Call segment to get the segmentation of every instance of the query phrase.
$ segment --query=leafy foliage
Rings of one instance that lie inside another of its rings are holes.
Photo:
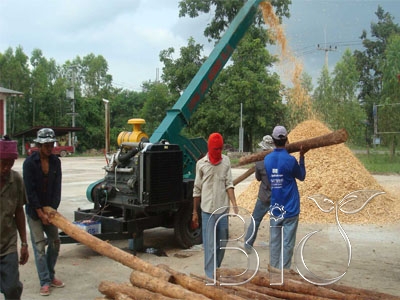
[[[382,71],[380,68],[382,61],[385,61],[385,52],[389,39],[392,34],[400,34],[400,29],[399,25],[394,23],[392,14],[384,11],[384,9],[379,5],[376,13],[375,13],[378,20],[371,23],[371,38],[367,38],[367,32],[365,29],[360,36],[364,47],[364,51],[355,51],[354,54],[356,58],[357,68],[360,73],[359,84],[360,91],[358,96],[366,111],[370,126],[373,124],[373,104],[379,104],[380,96],[382,89]]]
[[[245,2],[245,0],[232,0],[228,1],[212,0],[183,0],[179,2],[179,16],[182,17],[187,15],[192,18],[198,17],[202,13],[208,14],[213,11],[212,19],[204,31],[204,36],[209,38],[209,40],[219,40],[222,32],[224,32]],[[277,16],[282,17],[289,17],[289,5],[291,4],[291,0],[272,0],[271,3],[276,9]],[[265,24],[260,13],[255,20],[255,24],[259,26]]]
[[[105,124],[103,99],[108,99],[110,106],[110,130],[112,147],[116,147],[116,140],[119,132],[133,130],[127,123],[130,118],[142,118],[146,120],[143,130],[150,136],[166,115],[166,111],[174,105],[206,59],[202,46],[190,38],[186,46],[179,49],[179,57],[174,59],[175,49],[169,48],[160,52],[159,59],[164,64],[161,82],[144,82],[140,93],[113,87],[106,59],[101,55],[89,54],[82,57],[78,56],[58,66],[53,59],[47,59],[39,49],[35,49],[30,56],[26,55],[21,47],[0,53],[0,86],[24,92],[23,97],[12,98],[7,107],[7,130],[11,135],[34,126],[72,126],[71,115],[74,106],[76,113],[76,126],[83,127],[83,131],[78,133],[78,151],[104,148],[104,128]],[[258,141],[278,123],[285,124],[290,128],[309,117],[308,107],[292,106],[297,97],[294,89],[286,89],[282,84],[278,75],[270,70],[277,60],[268,51],[267,45],[273,42],[265,30],[264,22],[260,13],[236,49],[227,65],[221,72],[203,101],[191,118],[188,126],[182,133],[190,137],[207,136],[212,132],[221,132],[226,142],[237,148],[239,126],[244,125],[244,151],[253,151]],[[303,73],[300,81],[306,97],[312,97],[313,108],[317,111],[321,119],[333,129],[345,127],[349,131],[351,143],[362,144],[371,136],[373,122],[372,107],[374,103],[381,105],[380,111],[385,117],[380,120],[380,129],[388,131],[398,131],[400,106],[396,106],[400,86],[398,77],[400,44],[399,40],[400,28],[393,21],[393,17],[379,6],[376,15],[379,21],[371,25],[371,38],[367,38],[366,30],[361,35],[365,51],[345,52],[331,75],[325,67],[321,72],[314,93],[310,77]],[[212,15],[204,33],[211,40],[218,41],[245,1],[241,0],[224,1],[214,0],[181,0],[179,4],[180,16],[196,17],[203,13]],[[290,0],[276,0],[271,2],[279,18],[289,17]],[[393,155],[399,138],[394,134],[384,135],[385,142],[390,143]],[[282,97],[288,102],[282,104]]]

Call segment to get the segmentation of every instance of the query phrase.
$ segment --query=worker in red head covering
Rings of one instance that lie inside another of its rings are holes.
[[[21,299],[21,295],[23,291],[23,285],[20,280],[19,268],[18,264],[23,265],[27,263],[29,256],[26,227],[26,219],[23,206],[27,203],[25,187],[21,175],[16,171],[12,169],[15,161],[18,157],[17,146],[17,141],[11,140],[8,136],[4,136],[4,138],[0,138],[0,280],[1,292],[5,299]],[[21,243],[18,247],[18,237]]]
[[[196,173],[193,192],[194,207],[193,210],[192,223],[195,228],[199,226],[201,221],[204,252],[204,265],[205,273],[208,278],[216,278],[216,268],[220,267],[224,256],[224,247],[229,236],[228,216],[229,208],[229,204],[231,201],[235,214],[239,213],[234,192],[230,161],[226,155],[222,154],[223,144],[223,136],[219,133],[213,133],[209,136],[208,143],[208,153],[196,163]],[[214,260],[214,253],[217,254]],[[201,214],[200,218],[198,214]]]
[[[208,154],[211,164],[215,165],[219,164],[222,160],[222,154],[223,144],[224,144],[222,135],[218,133],[213,133],[209,136],[208,143]]]

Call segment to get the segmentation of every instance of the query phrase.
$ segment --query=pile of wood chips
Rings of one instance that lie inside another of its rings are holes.
[[[324,208],[337,205],[339,209],[344,209],[347,213],[339,211],[339,222],[350,224],[388,224],[400,221],[400,201],[386,191],[365,168],[344,143],[310,150],[305,154],[306,178],[304,182],[297,181],[301,198],[301,206],[300,221],[304,223],[335,223],[335,209],[328,213],[322,211],[310,197],[318,199],[324,199],[324,197],[313,195],[324,195],[334,203],[329,205],[326,201]],[[299,124],[288,134],[289,142],[295,142],[327,134],[332,131],[319,121],[309,120]],[[249,186],[238,198],[238,205],[243,207],[252,212],[258,194],[259,182],[255,179]],[[371,197],[375,192],[368,192],[358,193],[357,200],[348,202],[343,206],[341,200],[349,194],[359,190],[381,191],[385,193]],[[299,153],[294,153],[295,158],[299,159]],[[357,212],[350,214],[351,210]]]

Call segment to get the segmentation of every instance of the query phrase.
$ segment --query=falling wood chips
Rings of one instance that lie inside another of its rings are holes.
[[[339,213],[339,219],[341,223],[354,224],[386,224],[400,221],[400,200],[387,192],[365,168],[346,145],[341,144],[310,150],[305,154],[306,178],[304,182],[297,181],[301,198],[301,206],[300,221],[304,223],[335,223],[335,210],[328,213],[322,212],[315,203],[309,197],[319,194],[324,195],[336,204],[350,193],[359,190],[371,190],[380,191],[386,193],[373,197],[359,212],[352,214]],[[310,120],[301,123],[288,134],[289,142],[295,142],[326,134],[331,132],[324,124],[315,120]],[[238,205],[252,212],[258,192],[259,182],[255,179],[246,190],[242,192],[238,198]],[[367,201],[368,196],[363,199],[359,199],[354,209],[359,208]],[[299,159],[298,153],[294,153],[295,158]]]

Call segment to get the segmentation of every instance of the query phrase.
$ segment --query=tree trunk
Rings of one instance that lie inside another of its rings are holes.
[[[271,299],[279,299],[302,300],[327,300],[331,298],[322,297],[305,294],[297,293],[288,290],[275,288],[277,286],[269,286],[271,285],[262,286],[255,284],[250,281],[240,286],[248,290],[248,296],[244,299],[258,299],[259,294],[267,295]],[[228,277],[224,278],[224,284],[229,282],[233,284],[238,281],[233,277],[238,274],[238,269],[225,271],[225,269],[221,270],[219,269],[224,276],[231,274],[232,276],[230,280]],[[238,288],[231,286],[222,286],[227,290],[231,289],[233,294]],[[240,296],[240,294],[237,295]]]
[[[259,292],[263,291],[253,286],[258,286],[261,288],[268,288],[263,292],[269,295],[277,297],[282,297],[283,294],[275,291],[281,291],[287,293],[287,299],[331,299],[354,300],[375,300],[382,299],[389,300],[400,299],[398,297],[388,294],[352,287],[334,284],[323,286],[314,285],[306,281],[298,275],[284,270],[284,285],[270,285],[270,273],[258,271],[255,277],[250,282],[250,284],[245,284],[244,286],[250,289]],[[220,274],[223,274],[224,276],[241,274],[244,270],[242,269],[228,269],[224,268],[219,270]]]
[[[142,260],[137,257],[122,250],[88,233],[72,223],[51,207],[43,207],[44,211],[49,214],[51,223],[61,229],[69,236],[81,243],[84,244],[93,250],[118,262],[133,269],[148,273],[154,276],[162,279],[166,281],[170,280],[170,274],[164,270],[156,267],[149,263]]]
[[[188,290],[181,286],[176,284],[170,283],[164,280],[156,278],[149,274],[133,270],[130,277],[130,281],[134,287],[135,286],[149,290],[155,293],[159,293],[165,296],[170,297],[176,299],[199,300],[203,300],[210,299],[202,295]]]
[[[154,293],[149,291],[145,289],[141,289],[133,286],[127,283],[120,284],[108,281],[102,281],[98,287],[98,291],[110,298],[115,299],[118,294],[122,294],[133,299],[142,300],[172,300],[173,298],[166,297],[160,294]]]
[[[171,281],[183,287],[196,293],[202,294],[208,298],[217,300],[218,299],[236,300],[240,300],[241,298],[234,295],[226,292],[214,286],[205,284],[205,280],[201,279],[197,279],[182,273],[176,271],[172,269],[166,265],[159,265],[159,267],[164,269],[169,272],[172,276]]]
[[[236,185],[248,177],[255,172],[255,166],[253,166],[250,168],[244,173],[238,177],[233,180],[233,184]]]
[[[305,150],[313,149],[342,143],[347,141],[348,135],[347,131],[345,129],[341,129],[331,133],[313,138],[305,140],[287,144],[286,148],[289,153],[298,152],[301,147]],[[263,151],[258,153],[245,156],[240,158],[238,166],[248,164],[254,162],[263,160],[266,155],[273,151],[271,149],[267,151]]]

